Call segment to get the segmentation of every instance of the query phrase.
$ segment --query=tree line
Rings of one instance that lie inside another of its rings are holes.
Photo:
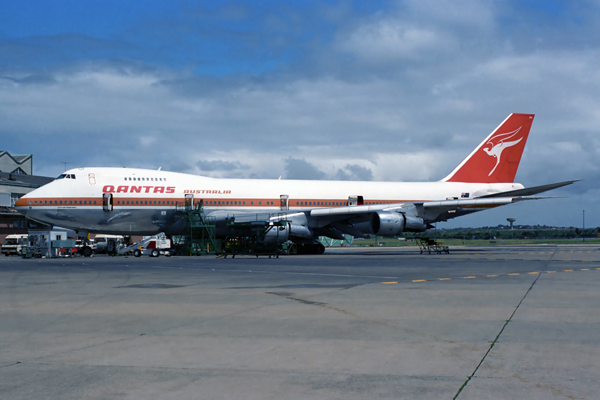
[[[419,233],[407,233],[402,237],[411,238],[430,238],[434,236],[439,239],[481,240],[536,239],[572,239],[585,237],[588,238],[596,238],[600,237],[600,227],[594,228],[586,228],[584,232],[581,228],[571,227],[566,228],[546,227],[516,227],[512,230],[503,226],[495,227],[467,228],[443,229],[431,229],[425,232]]]

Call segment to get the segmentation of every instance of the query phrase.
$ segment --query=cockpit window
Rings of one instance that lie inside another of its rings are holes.
[[[76,178],[75,174],[62,174],[56,179],[76,179]]]

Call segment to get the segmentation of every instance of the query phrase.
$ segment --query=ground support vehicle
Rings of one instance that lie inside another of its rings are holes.
[[[449,247],[442,242],[436,241],[432,239],[428,238],[424,238],[420,239],[416,239],[420,249],[420,254],[427,252],[429,255],[433,252],[440,254],[443,252],[449,255]]]
[[[234,258],[236,254],[254,255],[257,257],[261,255],[278,258],[280,254],[289,254],[290,246],[287,234],[289,226],[288,221],[284,219],[278,219],[265,222],[261,221],[239,222],[232,220],[228,224],[240,227],[245,227],[247,231],[254,233],[247,236],[227,237],[223,243],[223,250],[222,255],[225,259],[229,254]]]
[[[159,233],[159,234],[145,238],[141,241],[130,246],[123,248],[118,251],[118,255],[132,254],[136,257],[140,257],[143,255],[147,255],[153,257],[157,257],[161,255],[171,256],[172,252],[171,240],[163,233]]]
[[[30,230],[27,240],[27,244],[23,246],[22,255],[23,258],[27,258],[40,257],[51,258],[72,256],[78,254],[74,239],[69,239],[67,236],[67,232],[62,230]]]
[[[8,256],[12,254],[18,255],[20,256],[22,254],[23,246],[25,246],[27,242],[28,234],[14,234],[12,235],[8,235],[5,239],[3,243],[1,248],[1,252]]]
[[[279,255],[288,254],[290,243],[277,243],[271,242],[265,243],[261,242],[255,237],[237,237],[233,238],[227,238],[224,242],[222,257],[226,258],[230,254],[234,259],[236,254],[251,255],[258,257],[261,255],[272,257],[279,258]]]
[[[115,255],[119,252],[121,248],[125,246],[125,238],[121,235],[110,235],[98,234],[94,239],[94,244],[93,251],[98,254],[104,254]]]

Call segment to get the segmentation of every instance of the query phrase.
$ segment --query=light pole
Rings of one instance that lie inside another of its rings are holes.
[[[583,211],[583,217],[582,215],[583,221],[583,226],[582,237],[582,241],[585,242],[585,210],[581,210]]]

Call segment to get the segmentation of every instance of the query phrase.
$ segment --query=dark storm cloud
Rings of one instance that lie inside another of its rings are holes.
[[[355,165],[347,164],[344,168],[338,169],[335,178],[341,180],[364,180],[366,181],[373,180],[373,173],[369,168],[363,167],[359,165]]]
[[[290,157],[285,160],[285,177],[288,179],[312,179],[317,180],[326,178],[326,174],[317,168],[317,167],[303,159],[299,159]]]

